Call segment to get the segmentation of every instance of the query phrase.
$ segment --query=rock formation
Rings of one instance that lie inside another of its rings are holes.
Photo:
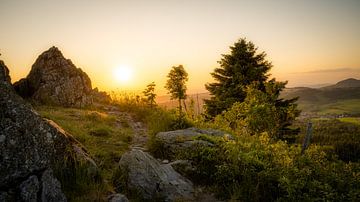
[[[129,189],[134,189],[140,193],[145,200],[156,200],[162,199],[165,201],[170,201],[183,200],[187,201],[193,198],[193,194],[194,190],[192,183],[188,180],[175,171],[169,164],[160,164],[157,160],[147,153],[137,149],[133,149],[123,155],[120,161],[120,168],[128,173],[127,180],[127,185]]]
[[[198,145],[207,146],[213,146],[212,142],[207,141],[206,138],[202,138],[199,136],[204,135],[220,137],[227,139],[233,139],[233,137],[226,133],[222,131],[211,129],[197,129],[199,128],[191,128],[180,130],[170,131],[157,133],[154,140],[158,141],[162,146],[161,151],[169,156],[165,157],[172,159],[177,153],[188,150]]]
[[[55,47],[52,47],[40,55],[32,66],[31,70],[27,77],[13,84],[15,89],[23,98],[31,98],[36,101],[42,103],[55,105],[80,107],[92,104],[92,98],[91,94],[92,90],[91,81],[87,74],[73,64],[70,59],[65,59],[59,49]]]
[[[59,127],[52,122],[43,119],[19,96],[15,92],[10,82],[9,71],[3,62],[4,61],[0,61],[0,201],[67,201],[62,191],[60,182],[55,178],[53,173],[57,166],[64,169],[64,158],[69,162],[77,162],[82,161],[96,167],[95,163],[89,158],[86,152],[79,143]]]
[[[109,104],[112,100],[110,96],[110,95],[105,92],[101,91],[99,91],[97,87],[93,89],[91,94],[94,102],[98,103]]]
[[[128,198],[124,195],[123,194],[115,193],[117,194],[113,194],[108,197],[108,201],[111,202],[129,202]]]

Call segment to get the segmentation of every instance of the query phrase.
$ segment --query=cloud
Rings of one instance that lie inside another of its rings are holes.
[[[359,71],[360,73],[360,68],[337,68],[333,69],[322,69],[310,71],[302,72],[296,72],[299,73],[311,74],[328,73],[342,73],[351,72],[355,72]]]

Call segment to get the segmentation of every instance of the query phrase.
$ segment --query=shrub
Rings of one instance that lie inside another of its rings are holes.
[[[348,164],[328,157],[321,147],[315,146],[311,146],[304,155],[300,155],[300,148],[295,145],[289,145],[282,141],[272,142],[266,133],[265,133],[261,135],[249,136],[241,136],[235,141],[228,141],[218,140],[215,147],[198,147],[194,150],[187,153],[187,158],[192,161],[196,168],[193,175],[198,177],[197,183],[210,184],[216,187],[219,195],[225,198],[243,201],[314,201],[318,200],[331,201],[351,201],[360,195],[360,164]]]
[[[329,120],[313,120],[313,131],[311,140],[311,144],[314,144],[333,147],[327,152],[335,152],[336,155],[338,155],[339,159],[348,162],[360,162],[360,125],[348,122],[343,122],[337,119],[331,119]],[[297,142],[300,143],[303,141],[305,130],[305,124],[301,122],[297,123],[301,128],[302,133],[298,138]]]

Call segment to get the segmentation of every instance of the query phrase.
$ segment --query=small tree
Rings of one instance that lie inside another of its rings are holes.
[[[185,99],[186,99],[187,95],[186,94],[187,86],[186,88],[186,83],[188,80],[188,73],[187,73],[182,65],[178,65],[180,66],[173,66],[167,76],[168,78],[165,87],[168,91],[168,94],[170,94],[172,100],[177,99],[178,101],[179,112],[180,118],[182,115],[182,106],[181,101]]]
[[[157,95],[155,93],[155,89],[156,85],[155,82],[151,82],[153,83],[148,84],[146,89],[143,92],[144,96],[146,97],[145,99],[147,104],[152,108],[156,105],[156,101],[155,100]]]

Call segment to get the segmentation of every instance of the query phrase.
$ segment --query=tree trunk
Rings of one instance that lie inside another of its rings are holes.
[[[181,118],[182,110],[181,99],[178,100],[179,106],[179,114]]]
[[[188,110],[186,104],[185,99],[183,99],[183,103],[184,109],[187,115]]]

